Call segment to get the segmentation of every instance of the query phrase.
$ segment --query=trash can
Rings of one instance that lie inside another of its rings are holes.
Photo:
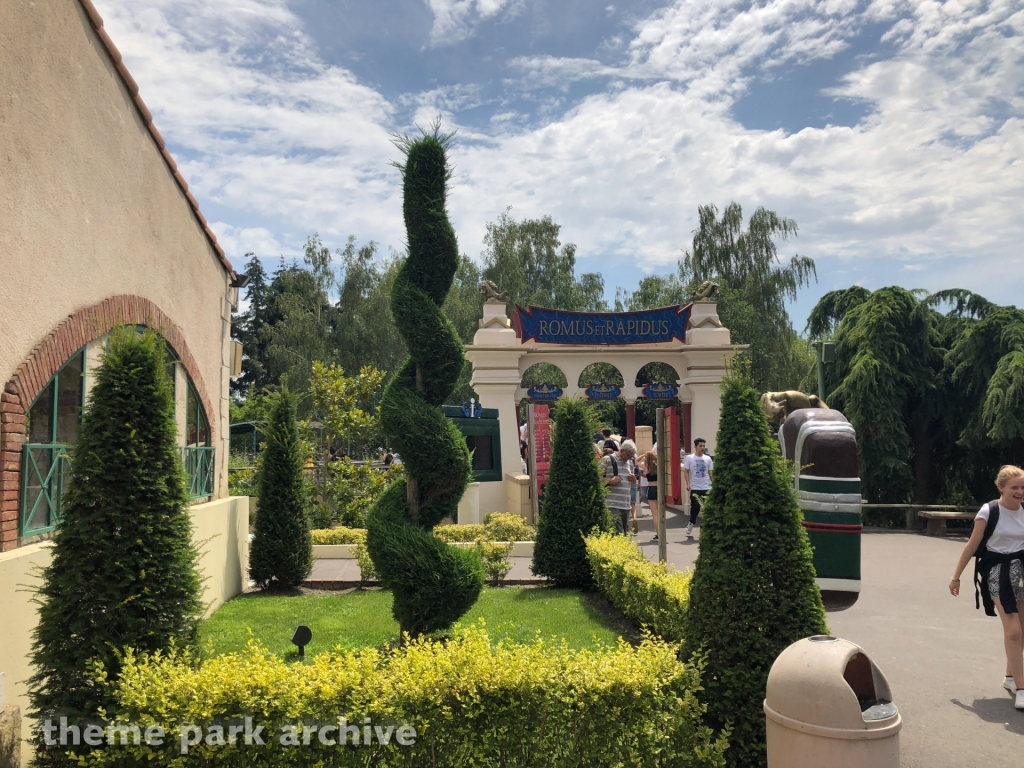
[[[815,636],[798,641],[786,648],[775,661],[768,676],[765,703],[768,768],[899,768],[899,733],[902,723],[885,677],[860,647],[848,641],[830,636]]]

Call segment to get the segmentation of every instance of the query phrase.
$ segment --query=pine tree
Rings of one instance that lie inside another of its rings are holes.
[[[172,385],[165,371],[165,343],[154,330],[138,334],[134,327],[120,327],[111,332],[72,454],[73,477],[63,499],[63,520],[55,537],[50,564],[43,570],[32,655],[35,672],[29,681],[30,699],[37,717],[59,712],[73,722],[95,716],[99,707],[108,705],[103,688],[91,682],[88,665],[91,660],[102,661],[111,680],[119,674],[119,652],[126,647],[148,652],[193,644],[202,607],[185,478],[176,441],[177,434]],[[61,764],[61,756],[37,743],[39,764]]]
[[[792,477],[770,435],[768,423],[746,373],[738,368],[724,381],[714,480],[704,510],[701,545],[690,590],[683,655],[707,653],[701,698],[707,706],[707,723],[717,730],[731,722],[733,727],[727,758],[729,766],[748,768],[765,765],[765,717],[762,709],[768,672],[779,653],[798,639],[827,632],[823,606],[815,580],[811,549],[792,488]]]
[[[555,427],[550,468],[538,524],[532,569],[534,574],[547,577],[559,586],[590,588],[592,576],[583,538],[596,527],[605,530],[611,529],[609,514],[605,504],[606,489],[602,481],[592,438],[595,428],[590,409],[584,401],[577,399],[563,399],[558,402],[554,411]]]
[[[304,455],[298,432],[295,396],[284,387],[281,392],[272,395],[269,419],[265,434],[266,442],[258,484],[259,501],[254,527],[254,540],[251,548],[249,569],[250,577],[260,589],[299,587],[312,570],[313,559],[310,528],[305,509],[305,492],[303,474]]]
[[[444,517],[454,517],[470,475],[470,456],[464,437],[439,408],[456,386],[465,364],[462,342],[453,323],[441,312],[459,265],[457,241],[446,211],[446,185],[450,174],[447,153],[451,138],[435,131],[416,140],[406,137],[396,142],[405,155],[405,163],[399,165],[403,176],[403,210],[407,230],[409,255],[395,278],[391,294],[392,315],[411,355],[387,386],[380,405],[381,425],[389,445],[401,453],[406,474],[379,497],[367,517],[367,549],[384,585],[393,592],[393,613],[403,633],[418,635],[449,627],[476,602],[484,584],[483,562],[475,552],[447,545],[430,532]]]

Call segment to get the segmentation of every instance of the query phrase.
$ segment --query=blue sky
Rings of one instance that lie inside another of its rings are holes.
[[[379,243],[383,252],[403,248],[400,189],[391,134],[411,132],[440,116],[445,128],[459,130],[449,207],[463,252],[479,259],[485,226],[510,205],[515,218],[551,215],[578,250],[578,270],[603,272],[609,297],[618,285],[631,289],[644,274],[670,272],[691,240],[699,204],[739,202],[748,214],[761,205],[798,221],[799,238],[779,245],[780,256],[807,255],[817,260],[819,281],[791,309],[798,328],[821,293],[846,286],[967,287],[996,301],[1021,305],[1024,236],[1024,2],[873,0],[766,0],[760,3],[692,0],[218,0],[94,0],[204,212],[236,266],[248,250],[270,259],[298,254],[307,235],[316,231],[330,247],[342,246],[349,234]]]

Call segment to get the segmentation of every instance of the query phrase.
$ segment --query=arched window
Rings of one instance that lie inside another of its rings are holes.
[[[183,460],[188,479],[190,496],[193,500],[212,496],[214,489],[215,448],[211,446],[209,422],[201,400],[191,380],[188,378],[186,402],[186,420],[185,445],[183,449]]]
[[[62,495],[70,476],[70,467],[67,450],[77,439],[80,420],[84,405],[84,374],[85,352],[84,347],[69,358],[38,395],[28,412],[26,422],[26,433],[28,440],[22,447],[22,489],[20,526],[22,538],[52,531],[60,521]]]

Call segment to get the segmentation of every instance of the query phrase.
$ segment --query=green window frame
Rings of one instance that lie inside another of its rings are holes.
[[[482,409],[481,418],[467,418],[463,416],[461,408],[450,406],[442,406],[442,411],[460,431],[467,441],[467,445],[473,453],[472,478],[473,482],[486,482],[501,481],[503,477],[501,458],[500,427],[496,409]]]
[[[211,436],[208,418],[203,407],[202,401],[189,377],[186,395],[186,420],[185,445],[182,449],[182,457],[185,470],[188,476],[190,498],[194,500],[213,496],[215,472],[215,447],[211,445]]]
[[[28,537],[51,532],[58,526],[62,518],[62,502],[64,491],[70,480],[71,467],[67,449],[77,441],[78,430],[85,404],[85,346],[68,358],[40,392],[29,409],[26,420],[26,442],[22,446],[19,528],[19,537]]]

